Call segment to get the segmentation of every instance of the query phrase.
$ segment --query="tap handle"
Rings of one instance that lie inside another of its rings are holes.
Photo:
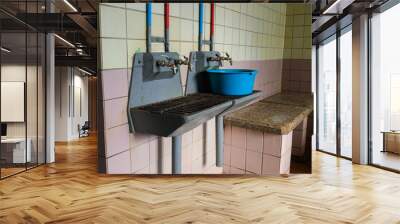
[[[227,58],[230,58],[230,54],[229,56],[228,52],[224,52]]]

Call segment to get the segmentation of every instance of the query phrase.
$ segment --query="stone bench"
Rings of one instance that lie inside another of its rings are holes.
[[[292,93],[281,93],[265,99],[244,108],[226,116],[225,117],[224,160],[224,172],[232,174],[243,174],[245,173],[263,175],[288,175],[290,172],[290,167],[292,154],[300,158],[312,154],[306,153],[306,148],[311,149],[313,99],[311,95]]]

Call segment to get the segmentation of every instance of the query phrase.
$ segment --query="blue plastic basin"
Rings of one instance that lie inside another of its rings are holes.
[[[248,95],[252,93],[256,76],[257,74],[257,70],[241,69],[208,69],[207,72],[209,79],[211,92],[215,94],[225,95],[232,96],[237,96]]]

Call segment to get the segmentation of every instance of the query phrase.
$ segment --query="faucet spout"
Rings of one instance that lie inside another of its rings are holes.
[[[209,61],[217,61],[219,62],[219,66],[223,67],[223,61],[229,61],[229,62],[232,67],[233,63],[232,59],[229,54],[225,52],[225,56],[221,56],[219,53],[214,57],[210,57],[206,59]]]
[[[160,67],[167,67],[171,69],[174,75],[175,74],[176,74],[178,70],[177,65],[175,61],[176,60],[171,59],[169,56],[165,55],[164,57],[167,59],[163,60],[160,60],[156,61],[156,65]]]

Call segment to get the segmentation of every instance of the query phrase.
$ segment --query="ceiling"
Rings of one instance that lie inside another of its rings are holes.
[[[330,36],[335,33],[339,28],[339,30],[352,23],[353,17],[357,17],[361,14],[371,11],[380,6],[389,0],[312,0],[313,10],[313,18],[312,29],[313,43],[316,44]]]
[[[97,5],[100,0],[47,0],[47,6],[45,0],[0,0],[0,25],[2,33],[2,46],[13,50],[6,56],[11,60],[21,58],[26,55],[30,58],[36,54],[37,48],[36,39],[32,40],[38,33],[51,32],[56,33],[55,43],[56,65],[71,66],[78,66],[92,71],[96,71],[97,63]],[[39,45],[40,49],[43,45]],[[35,34],[28,34],[32,32]]]

